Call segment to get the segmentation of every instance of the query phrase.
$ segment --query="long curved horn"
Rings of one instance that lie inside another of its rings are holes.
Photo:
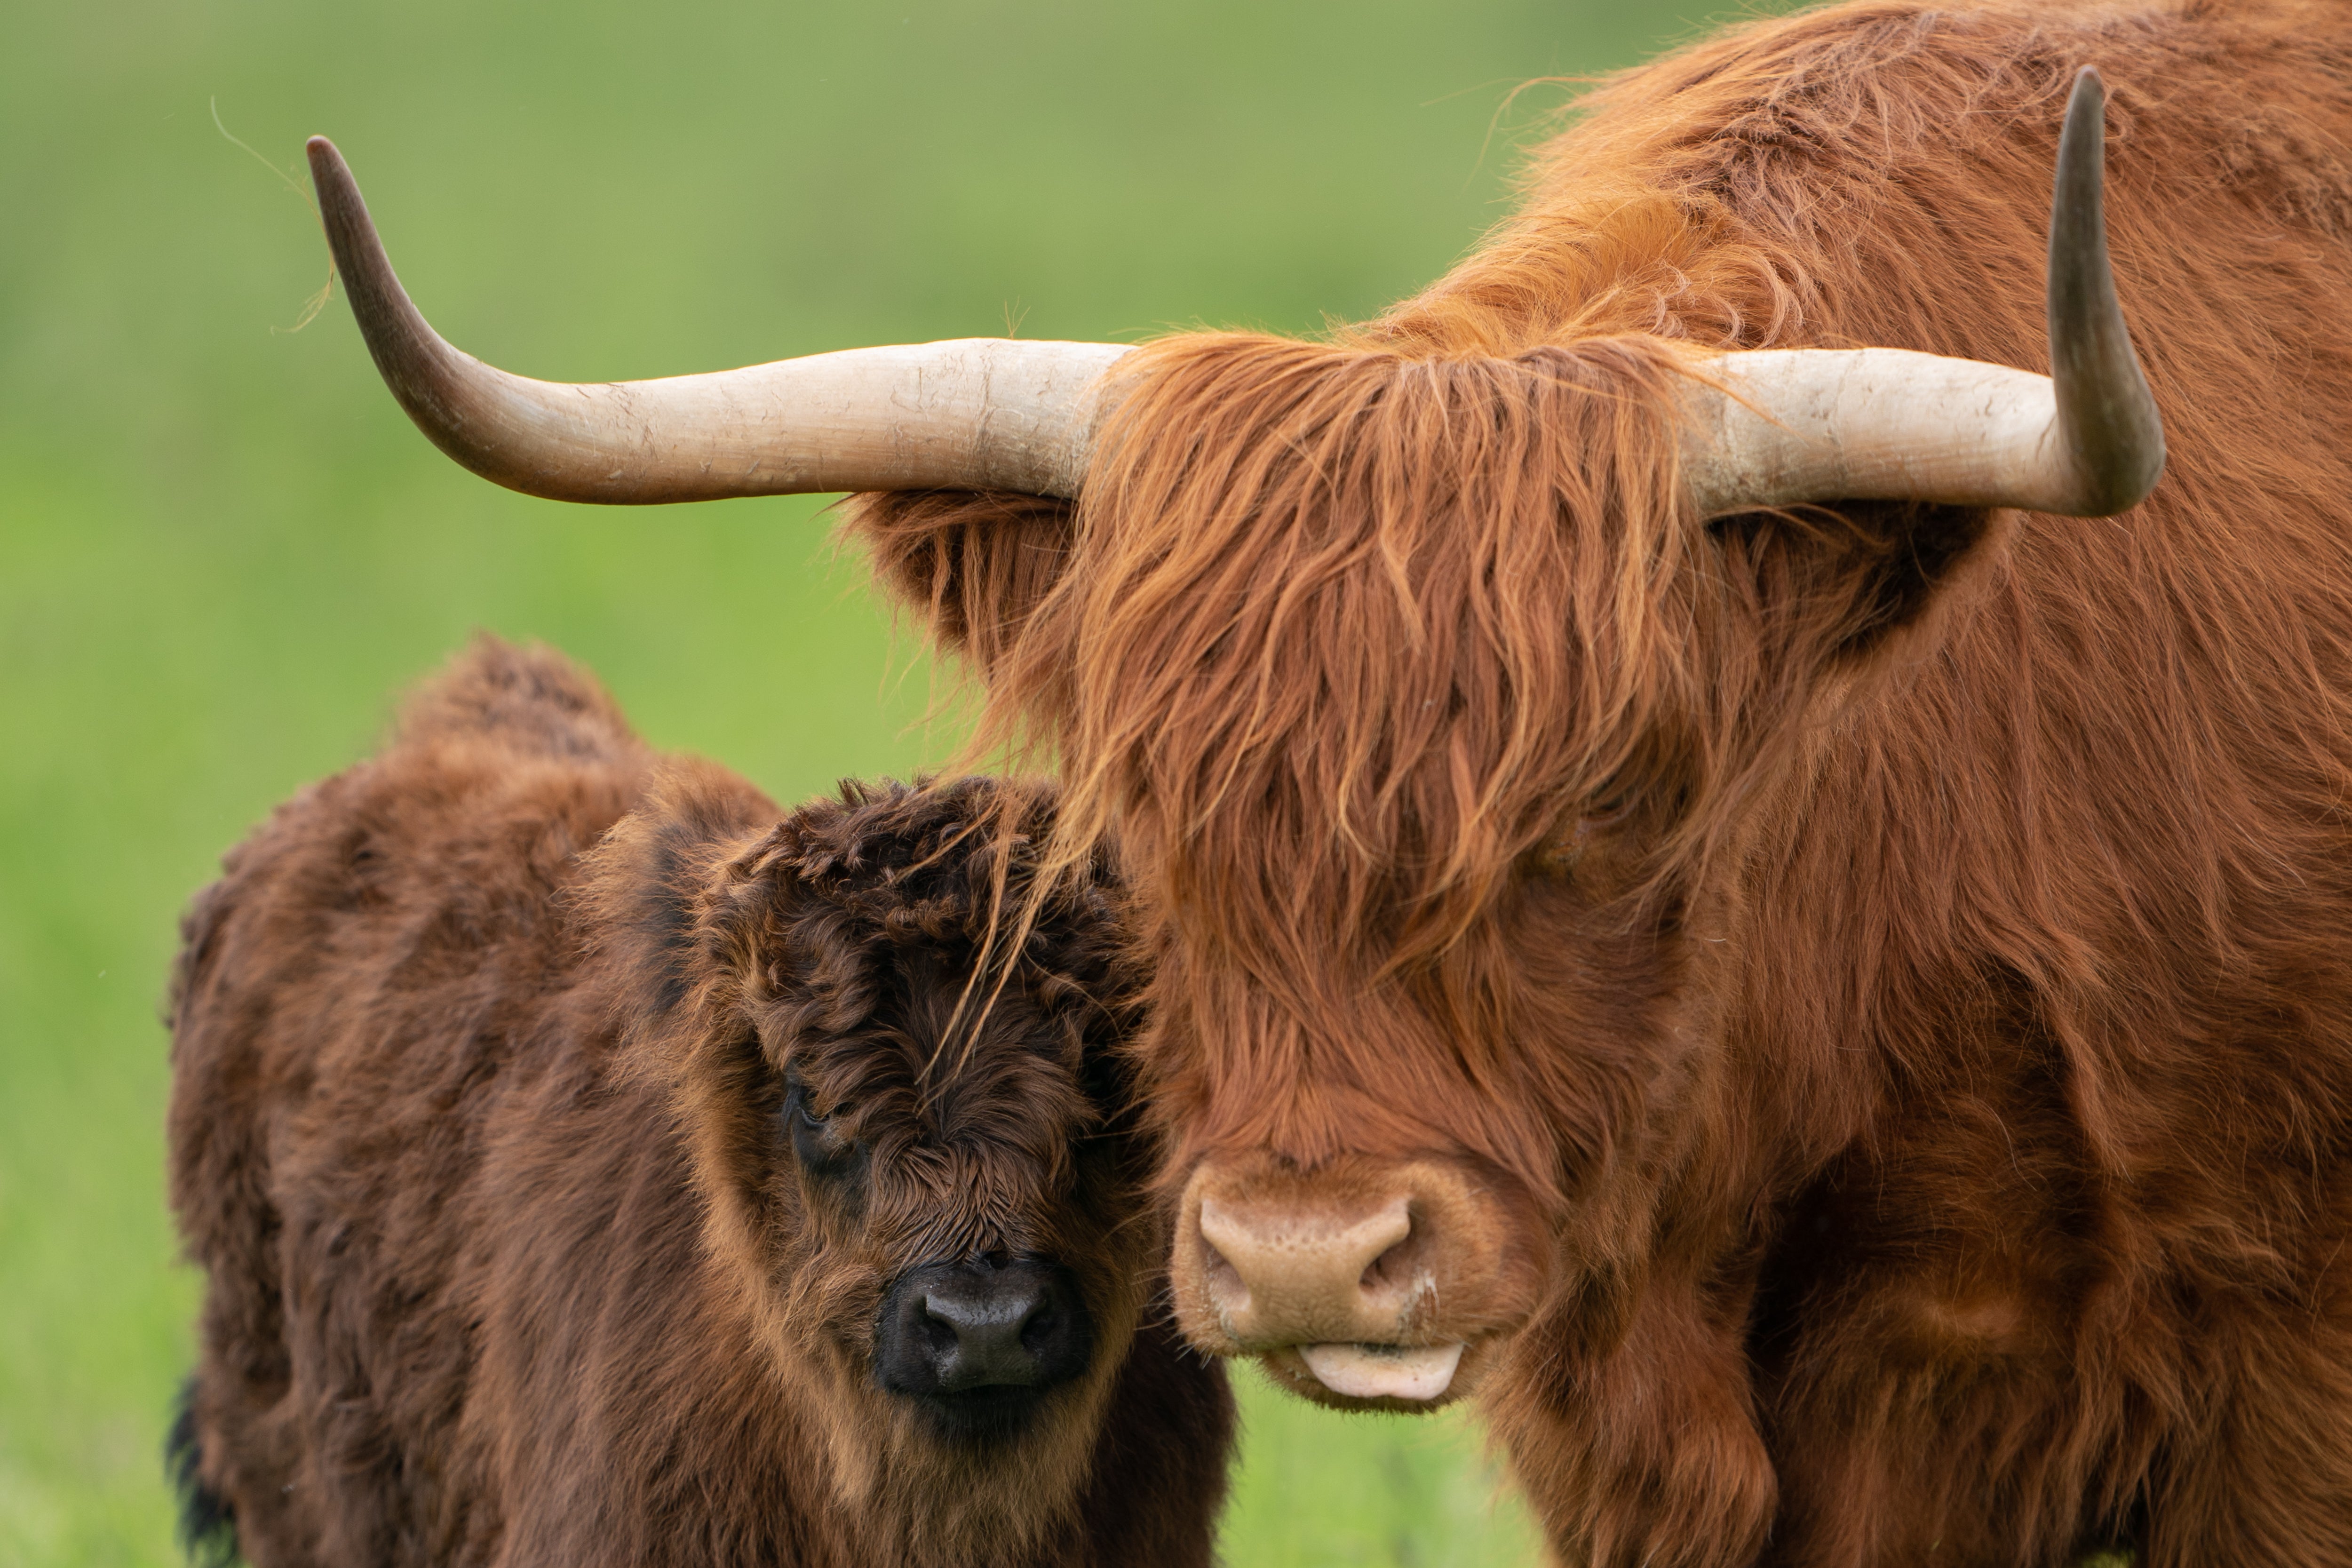
[[[1698,368],[1714,385],[1695,385],[1684,440],[1685,476],[1702,517],[1831,500],[1909,500],[2096,518],[2126,510],[2154,489],[2165,463],[2161,419],[2135,355],[2112,283],[2103,220],[2104,88],[2096,69],[2084,67],[2074,82],[2061,138],[2050,243],[2048,319],[2053,379],[1998,365],[1892,349],[1754,351],[1710,356]]]
[[[712,374],[604,384],[559,384],[515,376],[478,361],[444,342],[417,311],[394,273],[349,168],[326,137],[312,137],[307,148],[329,240],[362,331],[380,372],[410,417],[448,457],[494,482],[548,499],[602,503],[655,503],[782,493],[928,489],[993,489],[1074,498],[1084,470],[1101,374],[1126,350],[1122,345],[983,339],[849,350]]]

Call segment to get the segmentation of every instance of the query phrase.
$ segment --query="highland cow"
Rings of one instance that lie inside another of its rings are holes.
[[[1042,739],[1064,775],[1050,872],[1115,836],[1152,962],[1147,1091],[1164,1129],[1177,1321],[1201,1349],[1255,1355],[1310,1398],[1401,1408],[1478,1397],[1562,1559],[1600,1568],[2044,1566],[2119,1542],[2152,1568],[2352,1563],[2352,8],[2336,0],[1856,0],[1743,24],[1599,87],[1527,171],[1524,206],[1425,293],[1319,341],[1188,332],[1139,347],[971,342],[854,351],[709,376],[572,390],[504,376],[442,344],[400,293],[339,160],[313,148],[330,235],[377,363],[406,408],[453,457],[509,485],[584,500],[656,500],[794,488],[870,489],[852,516],[885,581],[988,682],[988,736]]]
[[[1097,872],[1058,884],[1016,944],[1005,921],[1052,808],[1048,789],[971,779],[927,789],[856,787],[785,816],[730,773],[651,754],[592,682],[553,655],[483,641],[413,700],[383,754],[300,794],[236,850],[187,917],[173,1007],[172,1195],[191,1254],[206,1274],[200,1360],[174,1440],[195,1546],[289,1565],[1206,1564],[1234,1418],[1222,1374],[1146,1312],[1163,1238],[1141,1204],[1151,1152],[1131,1113],[1121,1043],[1134,1025],[1137,979],[1121,952],[1117,885]]]

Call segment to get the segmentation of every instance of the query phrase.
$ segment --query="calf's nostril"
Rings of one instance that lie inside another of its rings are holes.
[[[927,1293],[923,1300],[925,1314],[933,1323],[945,1325],[950,1333],[938,1359],[939,1386],[947,1393],[992,1386],[1026,1386],[1039,1381],[1039,1362],[1025,1342],[1025,1331],[1045,1306],[1041,1297],[1033,1291],[1002,1291],[975,1296]]]
[[[1094,1331],[1076,1280],[1066,1268],[1048,1259],[974,1258],[961,1262],[929,1264],[904,1274],[888,1293],[876,1330],[876,1379],[888,1391],[933,1402],[940,1419],[1012,1420],[1024,1397],[1082,1374],[1091,1361]]]

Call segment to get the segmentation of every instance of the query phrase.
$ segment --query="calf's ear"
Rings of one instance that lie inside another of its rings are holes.
[[[654,777],[640,803],[588,857],[581,896],[593,958],[620,992],[618,1015],[669,1034],[694,1016],[725,1005],[745,981],[741,952],[755,944],[763,901],[754,876],[741,868],[776,832],[778,808],[740,777],[712,764],[690,760],[667,763]]]

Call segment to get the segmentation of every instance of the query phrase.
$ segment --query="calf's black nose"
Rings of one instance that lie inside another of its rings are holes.
[[[948,1393],[991,1386],[1034,1386],[1040,1380],[1040,1360],[1024,1339],[1034,1329],[1050,1335],[1054,1310],[1034,1281],[996,1276],[977,1290],[960,1280],[924,1291],[922,1307],[940,1391]]]
[[[979,1259],[919,1267],[900,1277],[885,1300],[877,1337],[877,1380],[888,1391],[923,1400],[954,1426],[978,1420],[997,1426],[1024,1416],[1035,1395],[1084,1372],[1091,1352],[1092,1328],[1069,1270],[1047,1259]]]

